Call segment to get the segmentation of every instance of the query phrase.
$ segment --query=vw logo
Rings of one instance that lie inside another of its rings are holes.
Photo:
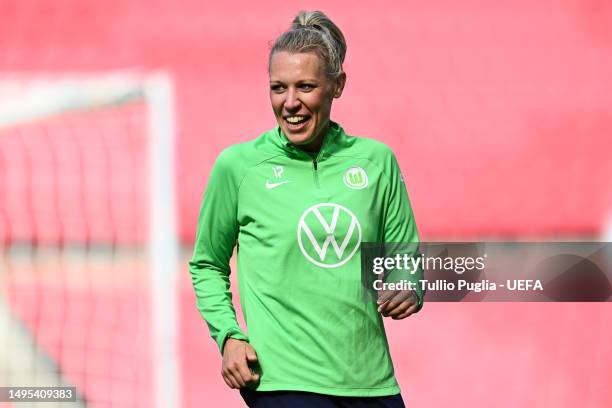
[[[324,268],[336,268],[343,265],[351,259],[358,249],[361,242],[361,227],[357,218],[350,210],[343,206],[333,203],[322,203],[311,206],[303,213],[298,223],[297,235],[300,251],[311,263]]]

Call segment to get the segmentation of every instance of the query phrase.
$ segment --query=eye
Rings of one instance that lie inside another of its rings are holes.
[[[271,84],[270,87],[270,89],[272,92],[279,93],[283,92],[285,89],[285,87],[283,85],[279,84]]]
[[[313,90],[314,88],[315,90],[315,85],[311,84],[301,84],[300,87],[301,90],[308,92]]]

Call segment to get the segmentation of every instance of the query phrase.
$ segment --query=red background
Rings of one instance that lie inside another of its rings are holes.
[[[192,243],[200,200],[215,156],[226,146],[252,138],[275,125],[268,99],[266,65],[269,42],[284,30],[299,9],[322,9],[341,27],[348,41],[346,91],[334,106],[333,117],[351,134],[376,138],[389,144],[398,156],[408,187],[422,238],[528,238],[598,236],[612,208],[612,80],[612,3],[604,0],[517,2],[473,0],[464,1],[330,2],[119,0],[4,0],[0,5],[0,70],[28,74],[107,71],[120,69],[165,70],[173,76],[176,91],[178,212],[181,238],[186,245]],[[520,406],[591,407],[610,406],[612,398],[607,386],[612,373],[612,316],[609,304],[431,304],[409,321],[388,323],[388,332],[398,377],[408,406]],[[135,363],[146,349],[134,333],[147,333],[147,327],[135,328],[129,318],[140,300],[146,305],[146,288],[129,288],[120,278],[112,297],[89,280],[87,292],[57,291],[40,282],[15,290],[14,308],[68,377],[99,402],[108,397],[107,381],[124,381],[116,369],[117,350],[130,355],[121,368],[146,373],[147,362]],[[181,267],[180,363],[184,406],[239,406],[239,395],[227,389],[219,375],[219,354],[195,308],[195,300],[184,261]],[[55,314],[48,320],[35,316],[73,306],[88,312],[66,322],[60,345],[89,335],[91,349],[98,338],[111,337],[100,353],[89,350],[90,364],[71,349],[55,350],[46,331],[59,330]],[[89,375],[102,369],[104,381]],[[125,211],[137,211],[141,202],[137,201]],[[110,313],[114,322],[100,318]]]
[[[379,139],[390,145],[398,156],[407,182],[422,238],[445,237],[598,235],[612,207],[612,161],[610,157],[612,122],[612,4],[603,0],[526,2],[455,1],[354,3],[345,1],[325,2],[297,2],[269,1],[255,5],[245,1],[210,2],[194,1],[91,1],[59,0],[51,2],[13,0],[2,3],[0,14],[0,71],[38,72],[93,71],[128,68],[168,70],[175,79],[178,123],[177,173],[180,233],[185,242],[192,242],[200,199],[215,156],[226,146],[255,137],[276,124],[268,102],[266,65],[269,42],[285,29],[298,9],[322,8],[343,30],[349,43],[345,67],[349,79],[344,96],[335,105],[332,117],[350,133]]]

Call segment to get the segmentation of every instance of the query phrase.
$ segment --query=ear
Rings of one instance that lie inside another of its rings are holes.
[[[339,98],[342,94],[346,81],[346,72],[341,72],[343,73],[339,74],[335,80],[335,87],[334,98]]]

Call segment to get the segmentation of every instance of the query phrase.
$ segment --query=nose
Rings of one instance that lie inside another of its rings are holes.
[[[289,88],[287,91],[286,98],[284,104],[285,109],[288,111],[295,111],[299,110],[300,106],[300,101],[296,92],[295,89]]]

